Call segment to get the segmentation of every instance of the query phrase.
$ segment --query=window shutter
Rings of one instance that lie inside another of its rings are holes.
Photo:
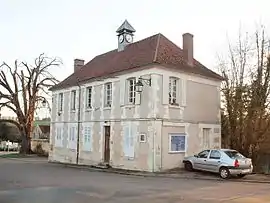
[[[187,91],[186,86],[186,81],[187,80],[183,79],[181,81],[181,99],[180,97],[182,106],[186,106],[186,89]]]
[[[92,128],[88,127],[88,143],[89,147],[88,145],[88,150],[91,151],[92,145],[92,138],[91,129]]]
[[[165,75],[163,75],[163,104],[169,104],[169,77]]]
[[[55,128],[54,139],[54,146],[57,146],[58,143],[57,143],[58,129],[58,128],[55,124]]]
[[[126,93],[125,95],[126,91],[126,80],[125,79],[121,79],[120,82],[120,106],[126,105],[125,104],[125,97]]]
[[[177,88],[176,86],[177,90],[177,94],[176,97],[177,95],[176,103],[179,103],[177,104],[182,105],[182,79],[179,78],[177,81]]]
[[[130,158],[134,158],[135,148],[135,142],[136,138],[135,140],[136,132],[137,130],[136,125],[132,124],[134,125],[131,125],[129,131],[130,129],[129,137],[130,141],[129,146],[129,156]]]
[[[63,147],[64,145],[64,129],[61,125],[60,132],[60,138],[61,138],[59,142],[60,142],[60,146]]]
[[[124,129],[124,142],[123,144],[124,156],[129,156],[129,145],[130,147],[129,133],[130,133],[129,126],[125,126],[123,127]]]

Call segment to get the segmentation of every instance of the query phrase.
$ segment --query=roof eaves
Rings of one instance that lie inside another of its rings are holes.
[[[155,63],[157,60],[158,49],[160,45],[160,39],[161,33],[159,33],[157,38],[157,42],[156,46],[155,51],[153,62]]]

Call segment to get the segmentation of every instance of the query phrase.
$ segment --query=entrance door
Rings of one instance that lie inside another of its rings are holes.
[[[104,147],[104,161],[105,163],[109,163],[110,159],[110,126],[104,126],[104,130],[105,134],[104,133],[105,138]]]

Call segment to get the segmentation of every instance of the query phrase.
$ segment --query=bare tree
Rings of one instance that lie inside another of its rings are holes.
[[[270,59],[268,54],[269,46],[268,40],[266,40],[264,28],[256,30],[255,34],[249,37],[247,33],[244,37],[240,32],[237,44],[233,47],[229,42],[229,62],[225,61],[221,61],[221,71],[225,79],[222,90],[224,101],[225,111],[223,117],[223,131],[228,133],[226,147],[230,147],[238,150],[248,156],[255,158],[256,153],[259,151],[260,145],[265,139],[266,135],[270,130],[270,118],[268,104],[270,89],[269,83],[270,79]]]
[[[44,94],[47,94],[48,88],[49,88],[58,82],[58,81],[49,71],[50,68],[57,66],[61,64],[60,60],[56,58],[51,58],[47,57],[42,53],[35,61],[33,65],[31,65],[25,62],[20,63],[16,60],[13,67],[4,62],[0,67],[0,108],[5,107],[9,109],[14,112],[17,116],[21,133],[22,139],[22,153],[31,153],[31,147],[30,136],[33,125],[35,111],[38,105],[41,101],[45,100]]]

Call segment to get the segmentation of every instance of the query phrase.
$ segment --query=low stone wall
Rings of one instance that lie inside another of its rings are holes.
[[[31,142],[31,147],[32,151],[36,152],[35,151],[38,144],[41,144],[42,148],[43,149],[45,153],[49,153],[49,140],[47,139],[32,139]]]

